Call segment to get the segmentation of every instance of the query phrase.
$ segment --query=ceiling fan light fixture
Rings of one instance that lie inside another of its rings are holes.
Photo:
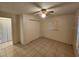
[[[44,18],[46,17],[46,14],[41,14],[41,17]]]

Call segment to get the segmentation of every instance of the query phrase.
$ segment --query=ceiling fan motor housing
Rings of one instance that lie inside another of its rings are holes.
[[[41,13],[46,13],[48,11],[45,9],[40,10],[43,12]]]

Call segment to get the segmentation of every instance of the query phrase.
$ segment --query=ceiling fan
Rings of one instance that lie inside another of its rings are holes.
[[[41,12],[38,14],[41,14],[41,17],[44,18],[49,14],[53,14],[55,12],[53,11],[49,11],[46,9],[42,9],[38,12]]]
[[[49,15],[52,14],[54,14],[54,11],[51,9],[58,7],[59,7],[65,3],[58,4],[54,6],[52,6],[48,8],[46,8],[46,9],[41,7],[41,6],[36,3],[33,3],[34,5],[40,9],[40,10],[33,13],[33,14],[38,15],[39,15],[43,18],[44,18]]]

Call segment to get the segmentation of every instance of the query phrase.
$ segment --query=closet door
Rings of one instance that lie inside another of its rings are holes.
[[[2,42],[7,42],[8,40],[8,30],[7,26],[8,28],[7,21],[4,20],[2,24],[3,26],[3,36],[2,34],[3,37]]]
[[[7,42],[11,40],[11,21],[9,20],[0,20],[0,43],[2,43]]]
[[[78,16],[78,20],[77,31],[77,47],[79,50],[79,18]]]
[[[2,43],[2,42],[3,36],[2,38],[3,32],[3,28],[1,20],[0,23],[0,43]]]

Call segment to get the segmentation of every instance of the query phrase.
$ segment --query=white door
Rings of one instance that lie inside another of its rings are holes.
[[[12,40],[11,35],[11,19],[0,19],[0,43],[2,43]]]
[[[78,16],[78,20],[77,29],[77,36],[76,47],[79,55],[79,18]]]

